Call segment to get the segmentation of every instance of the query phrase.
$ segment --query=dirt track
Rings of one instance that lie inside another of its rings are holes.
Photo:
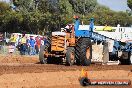
[[[51,65],[44,65],[38,64],[38,57],[24,56],[0,56],[1,57],[0,60],[0,88],[69,88],[82,88],[79,83],[78,80],[79,75],[80,77],[81,69],[84,68],[88,73],[88,77],[92,78],[93,79],[130,79],[132,82],[132,66],[128,65],[113,66],[103,65],[104,66],[97,64],[99,65],[92,64],[92,65],[88,67],[76,66],[77,65],[72,66],[58,65],[49,64]],[[91,86],[87,88],[132,88],[132,86]]]

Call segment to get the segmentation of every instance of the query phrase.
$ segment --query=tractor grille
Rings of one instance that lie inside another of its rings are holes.
[[[52,36],[51,49],[51,51],[64,51],[65,47],[65,36],[61,35],[56,35]]]

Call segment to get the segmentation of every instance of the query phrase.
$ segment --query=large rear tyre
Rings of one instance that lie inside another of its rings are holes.
[[[43,44],[40,48],[39,57],[40,63],[43,64],[47,64],[47,59],[44,55],[44,54],[46,51],[47,50],[45,46]]]
[[[74,64],[75,60],[75,51],[74,47],[68,47],[66,54],[66,65],[69,65],[70,66]]]
[[[78,48],[75,48],[78,50],[78,54],[76,55],[78,55],[78,59],[79,59],[81,65],[85,66],[89,66],[91,64],[92,52],[92,47],[91,40],[88,38],[80,38],[78,41],[77,46],[78,44]]]

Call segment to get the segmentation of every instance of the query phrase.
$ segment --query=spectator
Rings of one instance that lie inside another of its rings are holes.
[[[41,40],[41,45],[44,45],[44,35]]]
[[[16,38],[14,34],[13,34],[10,39],[11,44],[14,46],[15,46],[16,40]]]
[[[30,36],[29,44],[30,46],[30,55],[35,55],[35,43],[36,43],[34,39],[33,40],[33,36]]]
[[[19,35],[18,40],[18,46],[17,46],[19,51],[21,51],[21,35]]]
[[[48,41],[47,42],[47,37],[44,37],[44,45],[46,45]]]
[[[25,55],[26,51],[26,39],[25,34],[23,34],[21,40],[21,47],[20,45],[21,49],[20,47],[20,53],[21,55]]]
[[[4,38],[2,33],[0,33],[0,42],[2,42]]]
[[[10,39],[10,45],[11,43],[10,47],[14,48],[12,54],[15,50],[16,48],[16,44],[17,36],[16,38],[15,34],[13,34]]]
[[[18,45],[19,35],[17,35],[19,34],[15,35],[16,38],[15,47],[19,46]]]
[[[41,42],[41,38],[38,36],[35,38],[36,42],[35,48],[36,50],[36,54],[38,54],[40,49]]]
[[[30,55],[30,47],[29,40],[30,40],[28,36],[26,38],[26,54],[29,55]]]

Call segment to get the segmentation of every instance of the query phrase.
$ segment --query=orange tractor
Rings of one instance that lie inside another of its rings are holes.
[[[66,64],[69,65],[70,65],[74,64],[75,60],[75,38],[74,29],[74,25],[68,25],[70,26],[69,29],[64,28],[60,30],[62,31],[60,32],[52,32],[52,35],[50,44],[48,43],[44,46],[41,47],[39,57],[40,61],[42,64],[47,63],[51,63],[49,62],[56,61],[53,59],[57,59],[57,60],[60,64],[62,62],[59,62],[65,59],[66,60]]]

